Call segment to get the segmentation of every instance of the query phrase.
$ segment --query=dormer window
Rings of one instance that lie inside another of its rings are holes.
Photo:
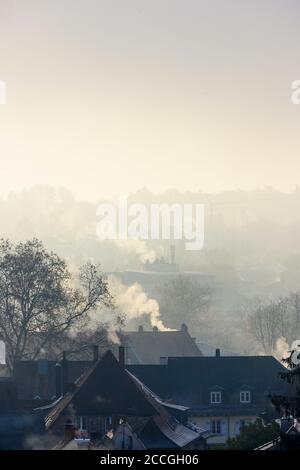
[[[210,392],[210,400],[211,404],[220,404],[222,401],[222,395],[221,391],[214,391]]]
[[[243,390],[241,391],[240,392],[240,403],[250,403],[251,401],[251,392],[248,390]]]

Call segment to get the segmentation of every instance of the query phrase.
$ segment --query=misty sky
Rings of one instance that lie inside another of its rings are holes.
[[[132,191],[145,186],[157,192],[170,188],[213,191],[227,189],[253,189],[267,184],[288,192],[300,183],[300,106],[291,105],[291,81],[300,79],[300,0],[4,0],[0,0],[0,79],[7,82],[8,104],[0,107],[0,132],[1,194],[38,184],[61,185],[71,189],[78,198],[91,199]]]

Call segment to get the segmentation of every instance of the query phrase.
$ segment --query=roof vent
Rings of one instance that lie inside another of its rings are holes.
[[[184,323],[182,323],[181,327],[181,331],[188,332],[188,328],[186,324]]]

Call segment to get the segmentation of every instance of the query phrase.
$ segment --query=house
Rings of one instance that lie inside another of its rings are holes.
[[[124,348],[120,347],[120,361],[109,351],[80,376],[72,386],[70,390],[63,394],[51,404],[37,409],[38,414],[44,416],[46,431],[49,445],[57,449],[64,448],[77,437],[88,436],[91,445],[95,447],[104,446],[108,448],[112,446],[130,449],[140,445],[147,449],[198,449],[205,448],[207,437],[211,434],[202,429],[189,427],[186,407],[165,403],[138,379],[125,369],[125,359]],[[126,439],[120,439],[120,435],[124,434],[126,428]],[[62,391],[62,387],[57,383],[56,389]],[[56,375],[58,383],[60,377]],[[108,446],[109,435],[111,440]]]
[[[18,400],[27,401],[36,401],[35,407],[39,406],[39,402],[49,402],[54,400],[57,394],[56,385],[56,381],[57,369],[60,368],[64,378],[62,386],[66,389],[85,371],[98,359],[98,352],[92,361],[84,360],[67,360],[67,354],[63,351],[62,361],[53,361],[45,359],[20,361],[16,362],[13,373],[13,379],[17,387]]]
[[[255,450],[291,450],[300,450],[300,422],[292,417],[283,418],[276,421],[278,421],[280,425],[280,429],[279,436],[275,439],[260,446],[253,450]]]
[[[239,433],[242,426],[255,420],[259,417],[276,416],[276,411],[269,398],[270,394],[282,392],[283,384],[278,375],[285,369],[273,356],[244,356],[222,357],[217,349],[217,355],[213,357],[193,357],[169,358],[166,365],[132,365],[127,367],[130,371],[152,390],[169,403],[178,403],[189,408],[188,412],[189,420],[199,426],[210,430],[216,436],[210,439],[210,444],[222,444]]]
[[[16,388],[15,383],[11,377],[0,377],[0,413],[4,411],[5,411],[16,408],[17,396],[17,392]]]
[[[33,414],[31,410],[27,410],[22,401],[17,400],[17,392],[15,383],[13,379],[9,377],[0,377],[0,450],[31,449],[33,442],[31,438],[34,434],[42,433],[44,429],[44,424],[40,417]]]
[[[119,335],[123,346],[126,348],[126,364],[160,364],[165,362],[168,357],[184,357],[201,356],[202,354],[195,342],[195,339],[190,336],[187,326],[183,323],[180,330],[160,331],[155,327],[150,331],[145,331],[142,326],[139,326],[138,331],[125,332]]]
[[[18,400],[34,400],[37,402],[35,407],[39,406],[38,402],[45,404],[56,397],[56,384],[55,380],[57,365],[61,365],[64,375],[66,376],[65,368],[68,368],[68,380],[71,384],[98,359],[99,355],[98,346],[92,346],[92,355],[89,350],[84,350],[79,360],[67,360],[67,354],[63,351],[61,360],[49,360],[44,358],[36,360],[23,360],[15,363],[13,374],[13,378],[16,384],[18,393]],[[200,356],[201,352],[190,335],[186,326],[183,324],[180,331],[159,331],[155,328],[151,331],[144,331],[143,327],[139,327],[139,331],[118,333],[121,344],[125,347],[127,364],[159,364],[166,361],[167,357],[176,356]],[[118,356],[118,349],[116,345],[113,352]],[[65,387],[69,385],[64,382]]]

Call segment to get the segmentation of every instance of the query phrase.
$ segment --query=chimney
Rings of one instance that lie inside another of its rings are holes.
[[[6,364],[6,346],[0,335],[0,364]]]
[[[93,361],[94,363],[98,361],[99,357],[99,350],[98,345],[94,345],[93,348]]]
[[[144,330],[142,325],[139,325],[138,330],[138,332],[143,332]]]
[[[158,327],[156,326],[153,327],[153,332],[158,332]]]
[[[123,346],[119,346],[119,363],[122,368],[125,368],[125,347]]]
[[[171,260],[171,264],[175,264],[175,245],[172,244],[170,247]]]
[[[182,323],[181,327],[181,331],[188,333],[188,328],[186,324],[184,323]]]
[[[60,398],[62,395],[62,367],[60,363],[56,363],[55,368],[55,380],[56,394],[55,392],[56,399]]]
[[[69,419],[65,422],[64,429],[64,436],[67,441],[68,441],[72,440],[75,436],[75,427],[73,423],[72,423],[70,419]]]
[[[62,394],[64,395],[67,393],[68,389],[68,362],[67,358],[66,353],[67,352],[63,351],[63,358],[61,362],[62,372]]]
[[[218,348],[217,347],[215,354],[216,357],[220,357],[221,355],[220,349]]]

